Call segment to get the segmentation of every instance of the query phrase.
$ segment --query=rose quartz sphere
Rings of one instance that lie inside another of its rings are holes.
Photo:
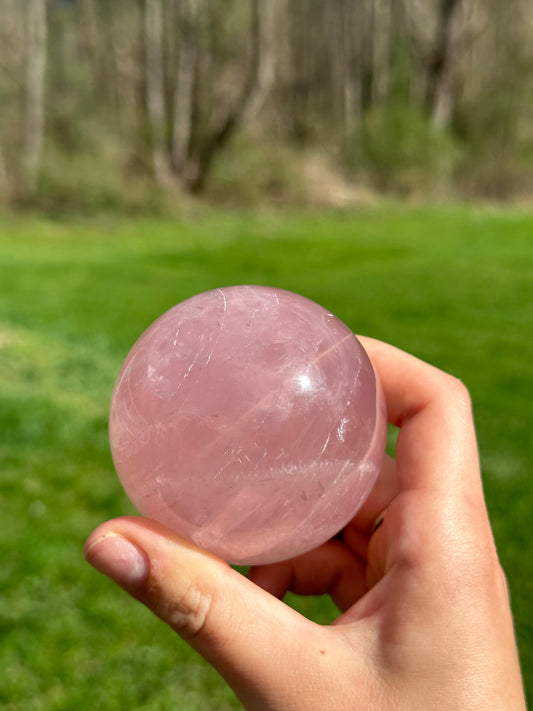
[[[381,465],[386,440],[386,414],[380,386],[366,352],[348,327],[323,307],[297,294],[263,286],[235,286],[199,294],[172,308],[153,323],[136,342],[122,368],[113,393],[110,416],[110,436],[113,459],[126,494],[142,514],[160,521],[187,539],[231,563],[260,564],[283,560],[311,550],[340,531],[357,512],[372,488]]]

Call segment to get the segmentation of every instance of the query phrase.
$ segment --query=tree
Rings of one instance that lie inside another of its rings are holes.
[[[250,37],[249,41],[250,53],[246,78],[239,94],[226,111],[205,135],[196,152],[189,157],[190,168],[188,186],[192,192],[201,192],[204,187],[215,156],[224,148],[236,131],[262,102],[273,78],[271,69],[272,57],[272,36],[273,26],[270,22],[272,9],[265,11],[266,3],[262,0],[251,0],[251,18],[249,30]],[[276,0],[269,0],[273,5]]]
[[[266,3],[259,0],[256,4],[255,12],[257,25],[256,32],[251,38],[258,42],[256,71],[244,109],[243,121],[249,121],[259,114],[266,102],[274,85],[276,76],[276,40],[279,4],[276,0],[270,0]]]
[[[426,107],[434,126],[438,128],[444,128],[449,125],[453,114],[455,95],[455,78],[454,55],[457,44],[454,40],[454,22],[458,16],[461,8],[461,0],[440,0],[434,42],[427,66],[426,89]]]
[[[199,87],[198,57],[200,52],[200,9],[206,10],[200,0],[181,0],[179,17],[180,23],[178,56],[173,97],[173,112],[169,110],[165,88],[168,83],[165,73],[170,63],[165,61],[163,17],[164,5],[162,0],[144,0],[144,33],[146,68],[146,99],[151,136],[154,173],[158,183],[167,187],[178,182],[191,192],[203,191],[215,156],[223,149],[239,127],[253,116],[262,105],[274,80],[274,16],[276,0],[265,3],[260,0],[250,0],[250,20],[248,30],[248,57],[241,64],[246,67],[242,86],[233,99],[208,109],[214,118],[197,115],[204,109],[195,99],[200,91],[208,95],[216,68],[212,67],[205,86]],[[203,47],[204,54],[209,55],[209,48]],[[200,129],[194,125],[199,119]]]
[[[374,1],[362,0],[356,4],[348,0],[343,0],[340,13],[343,65],[344,122],[346,131],[349,136],[362,119],[363,115],[371,108],[375,95],[374,89],[375,75],[374,51],[375,33],[375,11]],[[338,47],[333,47],[333,52],[339,52]]]
[[[180,4],[180,36],[177,75],[175,82],[171,156],[172,166],[175,173],[182,174],[186,166],[187,158],[190,152],[193,123],[194,101],[194,95],[198,54],[198,45],[195,33],[199,14],[200,0],[183,0]]]
[[[146,98],[152,145],[152,159],[155,178],[161,186],[168,187],[172,184],[172,173],[166,145],[166,112],[164,82],[163,33],[163,9],[162,0],[145,0],[144,7],[144,32],[146,67]]]
[[[9,190],[9,182],[5,162],[4,160],[2,147],[0,144],[0,203],[7,202],[7,198]]]
[[[23,165],[25,187],[31,192],[35,191],[42,157],[44,136],[45,118],[45,87],[47,31],[46,0],[28,0],[27,9],[27,36],[25,96],[25,115],[22,165]]]

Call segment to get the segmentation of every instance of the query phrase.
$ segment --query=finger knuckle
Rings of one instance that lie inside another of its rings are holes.
[[[168,624],[181,636],[187,639],[191,639],[201,634],[205,629],[212,603],[210,595],[204,591],[199,589],[195,584],[191,584],[179,598],[169,601],[165,612],[164,617]]]
[[[450,405],[456,413],[462,413],[466,416],[470,416],[472,409],[472,399],[468,388],[460,379],[448,374],[444,374],[440,386],[441,397]]]
[[[470,394],[468,389],[464,382],[458,378],[452,375],[446,375],[446,388],[450,394],[457,400],[462,401],[466,403],[470,403]]]

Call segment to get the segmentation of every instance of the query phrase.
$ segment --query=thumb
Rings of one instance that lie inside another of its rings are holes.
[[[288,708],[287,702],[297,703],[295,683],[304,684],[306,675],[316,680],[319,664],[326,678],[334,676],[337,654],[325,654],[333,646],[330,631],[306,619],[218,559],[188,543],[158,523],[147,519],[128,517],[113,520],[101,525],[90,536],[85,547],[85,556],[89,563],[111,578],[168,624],[224,677],[245,704],[261,709]]]

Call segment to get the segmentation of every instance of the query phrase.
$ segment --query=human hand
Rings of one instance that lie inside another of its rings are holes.
[[[498,561],[483,497],[474,427],[468,393],[459,381],[403,352],[371,339],[361,338],[384,386],[390,423],[399,427],[395,461],[387,459],[373,493],[341,536],[292,561],[251,569],[250,580],[153,521],[131,517],[106,522],[90,535],[85,548],[87,560],[155,612],[220,672],[249,710],[298,711],[409,709],[523,711],[525,704],[505,578]],[[331,626],[321,626],[301,616],[278,599],[290,589],[299,594],[330,594],[343,613]]]

